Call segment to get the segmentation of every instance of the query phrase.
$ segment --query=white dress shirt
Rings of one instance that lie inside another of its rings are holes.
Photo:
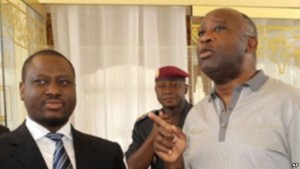
[[[40,151],[45,161],[48,168],[52,169],[53,157],[56,145],[56,143],[50,139],[46,137],[46,135],[51,132],[50,131],[28,117],[27,117],[25,122],[26,126],[37,144]],[[71,126],[70,122],[67,122],[63,127],[56,132],[64,135],[64,137],[62,138],[64,146],[72,164],[73,168],[76,169],[75,155],[73,143],[73,139],[71,131]]]

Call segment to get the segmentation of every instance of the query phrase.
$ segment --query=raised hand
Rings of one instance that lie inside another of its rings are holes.
[[[163,117],[165,116],[160,114],[159,116],[158,116],[153,113],[149,113],[148,116],[154,122],[157,127],[158,131],[158,134],[154,142],[154,150],[157,155],[166,162],[171,163],[177,162],[179,158],[182,158],[182,155],[186,147],[186,138],[185,134],[181,131],[181,129],[175,126],[168,123],[167,121],[167,117]]]

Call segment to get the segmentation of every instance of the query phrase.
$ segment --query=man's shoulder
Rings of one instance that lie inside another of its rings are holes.
[[[284,96],[291,98],[295,97],[296,98],[300,98],[300,89],[297,87],[281,80],[273,78],[269,78],[264,88],[268,92],[273,94],[277,94],[281,96],[282,97],[286,97]]]
[[[82,132],[75,129],[73,131],[73,137],[74,141],[77,141],[78,143],[79,139],[81,143],[97,145],[102,146],[116,146],[119,144],[117,143],[104,138],[89,134],[85,133]]]
[[[9,133],[4,133],[0,135],[0,147],[4,145],[3,144],[9,141],[10,139],[11,141],[10,135],[9,137]]]
[[[103,138],[93,135],[81,132],[82,131],[74,130],[73,133],[73,141],[74,147],[80,148],[84,147],[85,151],[88,152],[94,152],[98,154],[105,154],[109,156],[113,154],[118,154],[122,153],[122,149],[119,143]]]
[[[137,125],[139,125],[147,123],[152,122],[150,118],[148,116],[149,113],[151,112],[157,115],[159,114],[159,110],[152,110],[152,111],[145,113],[138,117],[135,123]]]
[[[2,156],[11,152],[20,144],[20,139],[22,138],[19,138],[19,137],[15,135],[10,132],[6,132],[8,133],[1,134],[0,137],[0,157],[2,157]]]
[[[6,127],[1,125],[0,125],[0,134],[7,132],[11,131]]]
[[[5,132],[0,135],[0,143],[13,142],[17,143],[25,139],[32,138],[30,135],[31,134],[27,131],[25,126],[22,125],[20,126],[14,130]]]
[[[148,113],[145,113],[141,115],[137,118],[136,122],[139,122],[147,118],[148,117]]]

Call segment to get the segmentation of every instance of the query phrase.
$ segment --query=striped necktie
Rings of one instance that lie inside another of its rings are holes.
[[[63,145],[62,139],[63,135],[64,134],[54,133],[50,133],[46,135],[46,137],[56,142],[56,147],[54,152],[53,161],[53,169],[73,169],[72,165],[65,149]]]

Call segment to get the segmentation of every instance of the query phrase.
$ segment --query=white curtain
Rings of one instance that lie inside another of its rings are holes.
[[[78,5],[51,5],[51,10],[52,22],[54,37],[55,49],[66,55],[75,66],[77,77],[77,106],[72,118],[72,122],[76,128],[85,132],[111,140],[119,142],[125,151],[131,141],[131,136],[132,128],[136,119],[141,115],[154,109],[161,108],[155,96],[154,87],[154,79],[157,68],[164,65],[175,65],[187,71],[187,47],[186,24],[186,7],[155,7],[133,6],[100,6]]]

